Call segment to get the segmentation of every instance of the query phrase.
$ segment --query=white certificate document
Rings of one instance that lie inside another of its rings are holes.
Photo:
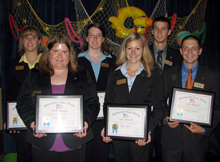
[[[105,96],[105,92],[98,92],[99,101],[100,105],[100,109],[99,113],[97,117],[97,120],[102,119],[104,118],[103,109],[104,100]]]
[[[44,96],[38,98],[37,110],[36,133],[42,132],[45,133],[58,133],[77,132],[82,131],[83,122],[82,115],[82,97],[70,96],[57,96],[49,95],[51,96],[37,95],[40,96]]]
[[[211,95],[209,94],[197,91],[181,89],[174,89],[173,94],[171,107],[170,116],[170,121],[184,121],[187,123],[193,122],[195,123],[211,125],[212,114],[213,98],[214,98],[212,92]]]
[[[17,103],[15,102],[7,102],[7,125],[6,123],[7,127],[7,130],[25,130],[27,129],[24,123],[20,117],[17,111],[16,107]]]
[[[139,139],[145,139],[146,137],[147,132],[148,128],[147,127],[148,123],[147,116],[147,110],[145,106],[145,108],[135,107],[126,107],[117,106],[113,107],[109,106],[108,108],[107,119],[107,128],[106,126],[107,132],[107,136],[110,136],[111,138],[116,137],[120,137],[122,138],[134,140]]]

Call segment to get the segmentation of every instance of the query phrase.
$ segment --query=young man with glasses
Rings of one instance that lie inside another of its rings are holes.
[[[172,68],[168,70],[163,72],[164,90],[164,96],[169,102],[165,115],[166,116],[163,122],[162,138],[161,145],[162,143],[163,159],[164,162],[205,162],[205,155],[209,148],[209,136],[218,124],[220,120],[220,74],[200,64],[199,63],[198,59],[202,52],[201,44],[199,39],[195,36],[190,35],[184,38],[181,45],[180,52],[183,58],[183,63],[180,65]],[[191,81],[192,82],[191,87],[187,87],[189,89],[204,91],[215,92],[215,97],[213,105],[213,121],[211,127],[203,127],[192,122],[188,125],[186,124],[182,124],[178,121],[173,122],[169,121],[170,117],[169,116],[171,102],[172,92],[173,87],[182,88],[186,88],[188,81],[188,78],[192,78]]]

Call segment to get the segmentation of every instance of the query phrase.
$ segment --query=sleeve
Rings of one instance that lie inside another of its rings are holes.
[[[103,108],[104,118],[104,128],[106,124],[107,110],[107,106],[109,103],[113,103],[114,101],[114,96],[115,98],[114,91],[114,86],[113,88],[114,84],[113,86],[114,80],[113,73],[114,73],[113,69],[112,69],[109,74],[107,84],[106,92],[104,102]]]
[[[34,81],[35,80],[33,76],[32,75],[32,70],[30,70],[22,86],[19,95],[18,93],[17,102],[17,106],[16,106],[18,113],[26,126],[30,129],[31,122],[35,121],[35,110],[33,101],[31,91],[32,93],[31,89],[33,85],[31,85],[32,81]]]
[[[9,66],[8,73],[7,83],[6,88],[7,86],[6,91],[6,102],[8,101],[11,101],[16,100],[18,88],[18,84],[15,79],[14,71],[15,67],[13,63],[11,62]],[[3,120],[5,120],[7,119],[7,103],[1,108],[4,108],[2,112],[3,118]],[[6,121],[2,121],[4,122]]]
[[[167,101],[169,104],[169,93],[168,82],[169,80],[168,79],[169,77],[167,76],[169,76],[167,71],[164,71],[162,75],[163,83],[163,96],[164,100],[166,103],[166,107],[164,111],[164,115],[163,118],[166,118],[164,117],[169,116],[169,105],[167,105]]]
[[[160,70],[154,70],[153,72],[152,70],[153,83],[152,87],[153,103],[153,110],[150,114],[149,119],[149,128],[151,132],[152,132],[163,118],[166,107],[165,101],[163,97],[163,82],[162,77],[159,71]]]
[[[15,65],[11,62],[9,67],[8,74],[8,79],[6,93],[6,98],[7,102],[9,100],[16,100],[18,88],[18,83],[16,81],[14,73],[15,71]]]
[[[212,132],[218,125],[220,121],[220,73],[214,73],[213,76],[213,80],[212,84],[213,83],[212,87],[210,91],[215,93],[214,105],[213,114],[212,127],[207,127],[205,128],[206,132],[204,135],[210,135]],[[211,76],[210,79],[212,78]]]
[[[84,111],[84,121],[86,121],[90,127],[96,119],[100,109],[99,99],[97,95],[97,92],[96,87],[94,82],[89,74],[90,73],[86,70],[86,88],[84,96],[84,101],[83,101],[85,106]]]

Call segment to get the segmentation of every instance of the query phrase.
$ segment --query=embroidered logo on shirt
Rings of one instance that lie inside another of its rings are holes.
[[[17,66],[16,65],[15,70],[23,70],[24,68],[23,64],[22,66]]]
[[[204,89],[204,84],[202,83],[195,82],[194,84],[194,88],[195,87],[199,88]]]
[[[124,84],[126,83],[126,79],[119,79],[121,80],[117,80],[117,85]]]
[[[101,66],[104,67],[109,68],[109,64],[107,63],[103,63],[102,61]]]
[[[165,60],[165,64],[169,65],[170,66],[174,65],[172,64],[174,63],[168,60]]]
[[[35,96],[37,94],[42,94],[42,91],[33,91],[32,96]]]

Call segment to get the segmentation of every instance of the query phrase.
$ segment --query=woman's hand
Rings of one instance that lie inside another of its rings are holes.
[[[9,132],[10,134],[15,133],[20,133],[20,131],[12,130],[14,131],[10,130]],[[5,131],[6,129],[6,121],[3,126],[4,128]]]
[[[103,142],[107,143],[111,143],[109,142],[114,141],[109,137],[105,137],[104,134],[105,129],[104,127],[101,131],[101,137],[103,138]]]
[[[137,141],[135,141],[136,144],[140,146],[143,146],[151,142],[151,136],[149,132],[148,135],[148,141],[146,143],[145,140],[140,140],[140,139]]]
[[[48,135],[44,133],[35,133],[37,134],[34,133],[36,128],[35,123],[36,122],[32,122],[31,125],[31,129],[32,127],[34,137],[40,138],[46,136]]]
[[[86,136],[87,135],[88,123],[86,122],[84,122],[83,132],[79,132],[72,135],[74,135],[80,138],[82,138]]]

